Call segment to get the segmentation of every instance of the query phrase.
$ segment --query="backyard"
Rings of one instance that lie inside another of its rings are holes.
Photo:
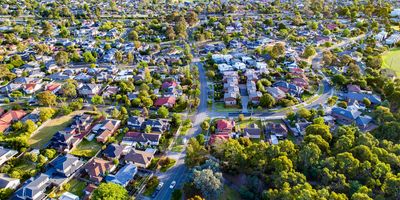
[[[397,76],[400,76],[400,58],[399,60],[400,54],[400,48],[396,48],[389,51],[384,54],[383,55],[383,64],[382,68],[387,68],[391,69],[396,72]]]
[[[92,157],[101,149],[102,145],[103,144],[98,143],[94,138],[92,141],[89,141],[85,139],[81,140],[83,141],[70,153],[76,156],[83,157]]]

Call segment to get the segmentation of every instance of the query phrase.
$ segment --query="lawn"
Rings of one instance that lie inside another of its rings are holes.
[[[225,104],[222,102],[215,102],[214,105],[215,103],[215,108],[217,112],[238,112],[242,110],[243,109],[241,109],[237,107],[225,107]]]
[[[87,183],[83,181],[79,181],[78,179],[72,179],[66,184],[69,184],[69,189],[67,190],[59,190],[55,195],[58,197],[62,195],[63,193],[67,192],[67,191],[80,197],[83,197],[84,195],[84,189],[86,188],[87,184]]]
[[[103,144],[98,143],[94,138],[92,141],[88,141],[85,139],[83,139],[81,143],[70,153],[72,154],[81,157],[92,157],[101,149],[102,145]]]
[[[240,200],[240,193],[239,195],[238,191],[233,190],[233,189],[226,185],[224,185],[224,191],[222,195],[220,196],[219,200]]]
[[[261,127],[262,129],[260,120],[248,119],[246,119],[240,122],[237,122],[237,125],[242,129],[247,127],[251,124],[256,123],[260,129]]]
[[[400,48],[396,48],[386,52],[383,56],[383,68],[388,68],[393,70],[396,72],[397,76],[400,76]]]
[[[87,185],[86,182],[82,181],[80,181],[77,179],[73,179],[69,182],[70,186],[69,192],[74,194],[80,197],[83,197],[84,193],[84,189],[85,189]]]
[[[35,134],[31,136],[31,137],[28,142],[32,148],[42,148],[50,141],[52,137],[56,132],[65,128],[71,123],[73,117],[78,114],[84,112],[82,111],[76,111],[68,115],[53,119],[49,121],[45,122],[46,124],[39,128]]]

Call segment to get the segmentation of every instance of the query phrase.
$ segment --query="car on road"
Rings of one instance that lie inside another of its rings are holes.
[[[164,183],[162,182],[160,182],[156,189],[157,190],[161,190],[162,186],[163,188]]]
[[[173,189],[175,187],[176,183],[176,181],[172,181],[171,186],[170,184],[170,189]]]

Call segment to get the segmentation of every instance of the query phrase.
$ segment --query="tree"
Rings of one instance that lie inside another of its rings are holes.
[[[366,63],[367,67],[369,67],[373,69],[380,69],[383,63],[383,61],[382,56],[378,55],[380,56],[370,56],[367,58],[367,62]]]
[[[95,63],[97,60],[90,51],[87,51],[83,53],[84,62],[89,63]]]
[[[99,105],[104,103],[104,101],[102,97],[103,96],[95,95],[91,98],[91,102],[95,105]]]
[[[210,125],[208,121],[203,121],[201,125],[200,125],[203,131],[208,131],[210,127]]]
[[[198,188],[206,199],[217,199],[221,195],[223,191],[222,174],[219,172],[214,173],[211,169],[205,169],[201,170],[194,170],[193,175],[193,182],[197,189]]]
[[[45,36],[51,36],[53,33],[53,27],[48,21],[44,21],[42,25],[42,35]]]
[[[193,11],[190,11],[186,16],[186,22],[191,26],[195,25],[199,20],[198,17],[197,13]]]
[[[129,198],[127,190],[123,187],[117,184],[111,183],[101,183],[98,188],[97,188],[93,191],[92,198],[92,199],[97,200],[112,200],[110,199],[117,200],[126,200]]]
[[[304,119],[310,120],[312,116],[311,112],[307,109],[305,108],[301,108],[297,111],[297,115],[301,118],[305,118]]]
[[[56,55],[55,59],[57,63],[57,64],[62,65],[64,65],[68,63],[69,61],[69,56],[67,52],[63,51],[59,51]]]
[[[64,26],[62,26],[60,30],[60,35],[62,38],[66,38],[69,37],[70,33],[70,31]]]
[[[275,104],[276,103],[274,98],[268,93],[265,93],[265,95],[264,93],[260,99],[260,106],[268,108],[272,108]]]
[[[330,132],[330,127],[328,125],[322,124],[312,124],[308,126],[307,125],[306,131],[306,135],[320,135],[325,141],[330,142],[332,139],[332,134]]]
[[[129,37],[128,35],[129,39],[130,39],[134,41],[138,41],[139,39],[138,33],[134,30],[133,30],[129,33]]]
[[[166,35],[169,40],[173,40],[177,37],[176,36],[175,32],[172,26],[168,26],[166,31]]]
[[[169,112],[167,108],[163,106],[161,106],[158,110],[157,112],[160,116],[162,118],[167,118],[169,116]]]
[[[77,95],[76,88],[76,84],[77,84],[75,80],[67,80],[65,84],[63,84],[62,88],[61,86],[61,91],[64,97],[76,97]]]
[[[118,62],[116,63],[121,63],[123,58],[122,52],[120,51],[116,51],[115,54],[115,60]]]
[[[39,104],[46,106],[55,106],[57,103],[57,97],[56,95],[49,91],[45,91],[40,93],[37,95],[37,97]]]
[[[146,133],[150,133],[152,131],[152,127],[149,125],[148,124],[145,128],[144,132]]]
[[[303,53],[303,57],[308,58],[311,56],[315,55],[316,54],[316,50],[315,50],[314,46],[310,45],[306,47]]]
[[[190,167],[198,166],[199,165],[203,164],[206,159],[207,151],[204,146],[199,143],[199,141],[194,138],[190,138],[186,150],[185,164]]]
[[[47,120],[52,118],[55,113],[55,110],[51,108],[41,108],[40,111],[39,117],[41,122],[43,122],[47,121]]]
[[[188,25],[183,17],[181,16],[178,20],[175,26],[175,31],[178,35],[181,38],[185,39],[187,36],[187,27]]]
[[[283,43],[276,43],[273,47],[271,53],[270,53],[272,57],[273,58],[275,59],[280,57],[284,55],[285,53],[285,47]]]

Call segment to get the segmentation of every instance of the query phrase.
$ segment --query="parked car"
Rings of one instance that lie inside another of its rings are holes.
[[[176,183],[176,181],[173,181],[170,186],[170,189],[173,189],[175,187]]]

